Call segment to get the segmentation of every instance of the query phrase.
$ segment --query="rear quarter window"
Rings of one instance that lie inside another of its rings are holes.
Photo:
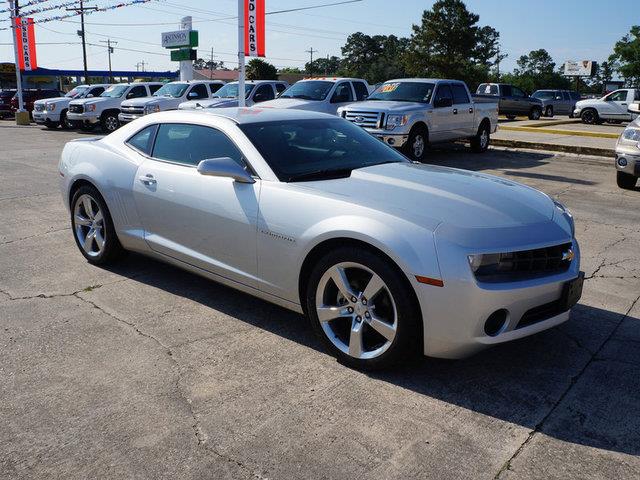
[[[143,129],[129,138],[126,143],[130,146],[142,153],[150,156],[152,151],[153,143],[155,136],[157,125],[152,125]]]

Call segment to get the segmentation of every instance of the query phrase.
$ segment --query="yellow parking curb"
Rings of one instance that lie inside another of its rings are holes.
[[[534,127],[526,127],[506,126],[500,125],[499,130],[515,131],[556,134],[562,135],[591,137],[617,139],[620,134],[613,133],[580,131],[557,129]]]

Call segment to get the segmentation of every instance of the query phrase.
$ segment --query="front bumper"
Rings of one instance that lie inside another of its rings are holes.
[[[580,108],[576,107],[573,111],[574,118],[575,117],[580,117],[582,110],[582,108]]]
[[[92,124],[97,124],[100,120],[100,116],[97,114],[92,112],[90,113],[86,112],[82,113],[77,113],[67,112],[67,118],[72,121],[76,122]]]
[[[404,146],[408,140],[409,134],[407,133],[404,134],[400,133],[391,133],[387,130],[377,129],[373,129],[365,128],[366,131],[372,135],[388,145],[396,148],[400,148]]]
[[[37,124],[56,123],[60,121],[60,114],[56,112],[50,112],[46,110],[40,111],[35,111],[35,109],[32,113],[33,120]]]
[[[438,253],[444,287],[435,287],[414,283],[423,315],[424,337],[424,355],[442,358],[464,358],[490,346],[522,338],[556,326],[568,320],[571,312],[559,306],[566,285],[580,276],[580,252],[578,242],[572,238],[574,257],[566,271],[524,280],[495,283],[483,283],[478,281],[471,271],[465,255],[470,251],[446,241],[437,241]],[[484,328],[491,314],[501,310],[506,310],[506,320],[497,334],[489,335]],[[566,239],[525,246],[522,250],[564,243]],[[498,251],[510,251],[503,248]]]
[[[121,113],[120,113],[118,116],[118,120],[122,123],[128,123],[144,116],[144,114]]]
[[[618,145],[616,148],[616,154],[615,165],[617,170],[640,178],[640,150],[635,146],[626,146]]]

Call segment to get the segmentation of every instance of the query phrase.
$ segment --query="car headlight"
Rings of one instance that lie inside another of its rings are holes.
[[[408,121],[408,115],[397,115],[388,115],[386,123],[386,130],[392,130],[399,126],[405,125]]]
[[[554,200],[554,204],[555,206],[567,220],[569,224],[571,229],[571,234],[573,238],[575,235],[575,225],[573,216],[570,210],[564,205],[558,201]]]
[[[486,269],[490,268],[497,269],[499,262],[500,264],[501,254],[475,254],[471,255],[468,255],[469,264],[473,273],[476,273],[482,267]]]
[[[633,127],[627,127],[623,132],[619,140],[619,143],[630,144],[634,144],[638,148],[640,148],[640,129]]]
[[[54,111],[56,105],[52,103],[49,103],[45,105],[45,109],[48,111]]]
[[[86,105],[86,111],[88,112],[92,112],[96,110],[96,105],[94,104],[90,104]]]
[[[145,114],[149,114],[159,112],[160,110],[160,105],[158,104],[152,104],[154,105],[149,105],[145,106],[144,110]]]

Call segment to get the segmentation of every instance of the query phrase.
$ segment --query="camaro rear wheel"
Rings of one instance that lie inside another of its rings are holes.
[[[415,354],[418,350],[420,335],[418,308],[408,291],[410,287],[400,272],[386,260],[368,250],[344,247],[325,255],[317,264],[311,274],[307,290],[306,307],[314,328],[323,341],[335,356],[344,363],[355,368],[364,369],[384,368]]]
[[[101,265],[111,263],[119,258],[124,252],[115,232],[112,220],[104,200],[95,187],[89,186],[82,186],[74,193],[71,205],[71,220],[75,241],[83,256],[92,264]]]

